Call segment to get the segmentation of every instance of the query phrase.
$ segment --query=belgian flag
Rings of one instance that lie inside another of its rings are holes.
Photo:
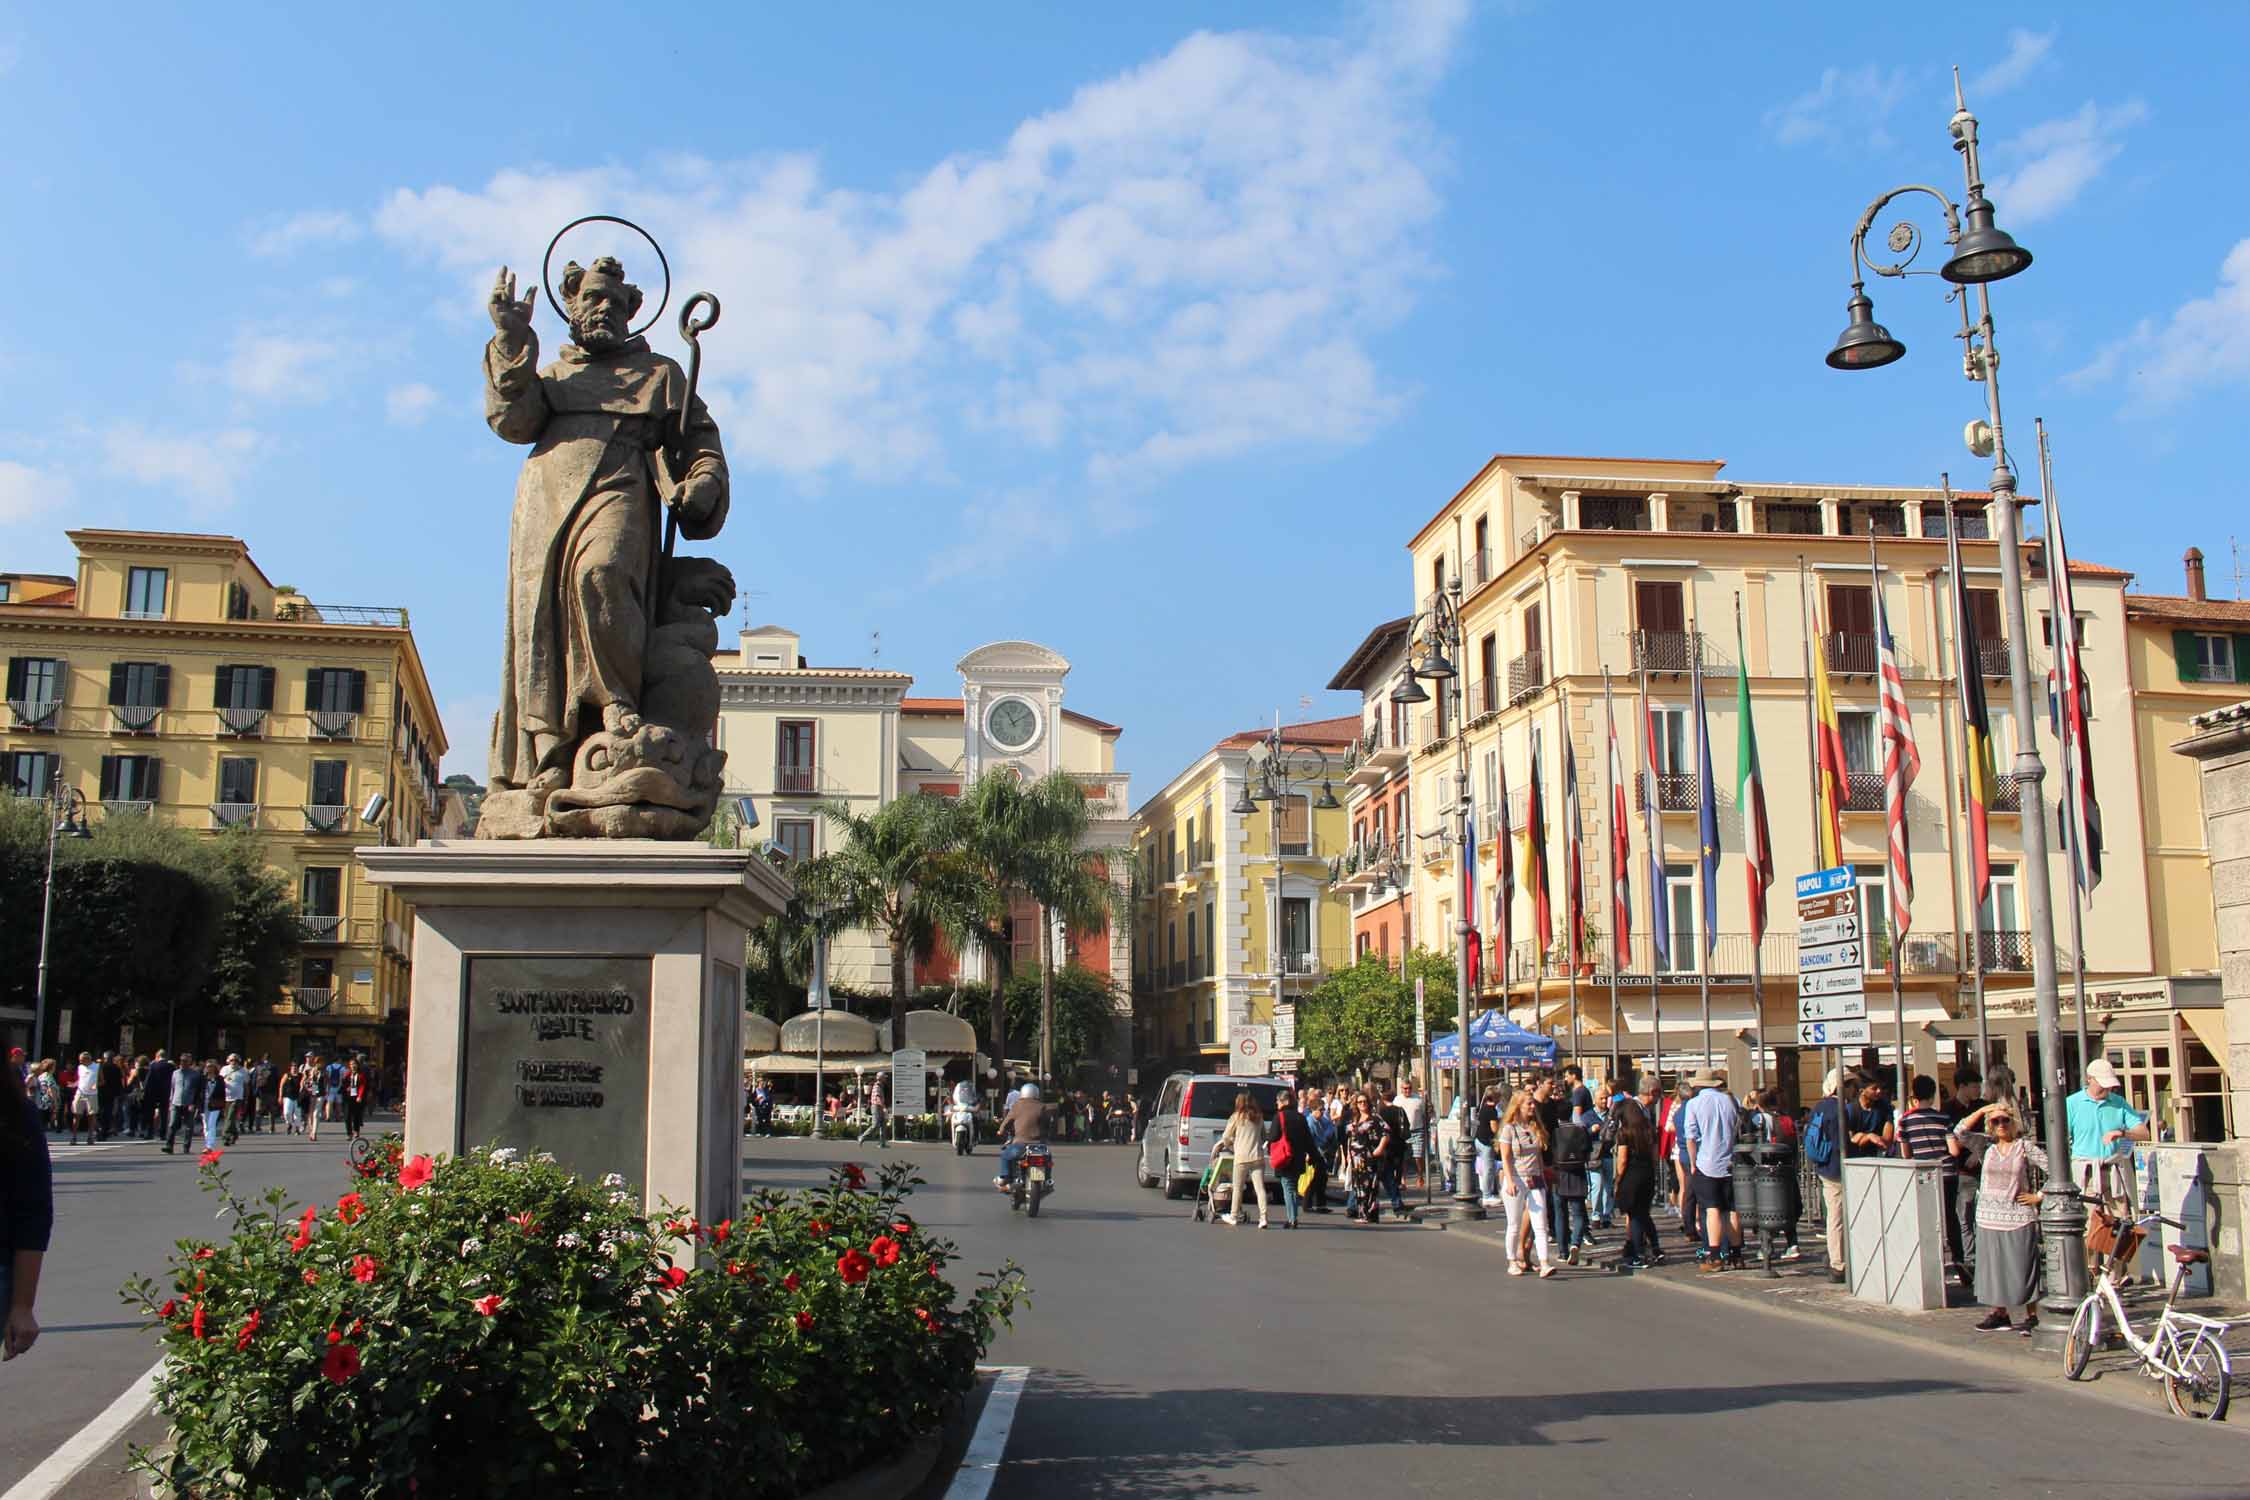
[[[1960,553],[1950,493],[1946,501],[1948,553],[1955,616],[1956,672],[1965,743],[1964,779],[1976,906],[1981,908],[1990,894],[1992,862],[1989,835],[1989,815],[1997,787],[1994,753],[1979,652]]]

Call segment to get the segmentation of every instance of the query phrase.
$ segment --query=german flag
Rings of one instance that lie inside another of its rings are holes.
[[[1981,661],[1954,522],[1951,492],[1946,495],[1948,555],[1955,615],[1955,665],[1965,744],[1964,779],[1976,906],[1981,908],[1990,894],[1992,863],[1989,836],[1989,815],[1997,785],[1990,721],[1982,680]]]
[[[1813,656],[1815,699],[1815,765],[1817,804],[1816,837],[1819,868],[1836,868],[1844,863],[1841,839],[1841,812],[1848,794],[1848,770],[1839,722],[1826,665],[1827,636],[1822,634]]]

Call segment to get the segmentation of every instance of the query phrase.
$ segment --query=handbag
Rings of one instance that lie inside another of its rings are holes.
[[[1284,1171],[1289,1164],[1290,1154],[1287,1142],[1285,1137],[1278,1137],[1268,1145],[1268,1164],[1276,1172]]]
[[[1318,1172],[1317,1165],[1307,1165],[1297,1181],[1298,1190],[1301,1195],[1309,1193],[1312,1184]]]

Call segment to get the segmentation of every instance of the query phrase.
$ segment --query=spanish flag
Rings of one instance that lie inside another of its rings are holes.
[[[1964,789],[1969,830],[1975,902],[1980,909],[1989,897],[1992,865],[1989,835],[1989,814],[1997,784],[1991,729],[1983,684],[1981,662],[1955,528],[1951,492],[1946,495],[1948,555],[1954,597],[1955,663],[1965,742]]]
[[[1847,797],[1848,773],[1842,737],[1826,665],[1826,635],[1822,634],[1813,656],[1815,697],[1815,769],[1818,812],[1815,831],[1818,844],[1818,863],[1821,868],[1836,868],[1844,863],[1841,839],[1841,812]]]
[[[1543,964],[1545,954],[1553,942],[1552,919],[1546,857],[1546,834],[1543,801],[1543,770],[1538,727],[1533,726],[1530,737],[1531,751],[1529,780],[1527,790],[1527,815],[1523,835],[1522,858],[1523,882],[1531,897],[1534,930],[1536,934],[1538,961]]]

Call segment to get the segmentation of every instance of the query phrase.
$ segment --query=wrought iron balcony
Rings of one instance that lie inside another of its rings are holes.
[[[217,710],[222,734],[243,738],[262,736],[264,725],[270,710],[257,707],[238,707],[221,705]]]
[[[1510,661],[1508,672],[1508,689],[1510,703],[1538,692],[1547,683],[1542,650],[1532,649]]]
[[[1466,691],[1469,720],[1474,721],[1496,714],[1503,706],[1500,678],[1487,676],[1469,680]]]
[[[14,721],[14,727],[20,730],[53,732],[59,728],[61,701],[59,697],[51,698],[25,699],[11,698],[8,702]]]
[[[1822,638],[1823,661],[1828,671],[1835,674],[1873,676],[1878,672],[1877,637],[1871,632],[1831,632]]]
[[[110,710],[120,732],[128,734],[149,734],[155,732],[164,710],[161,705],[112,704]]]
[[[308,727],[311,738],[332,741],[347,741],[355,738],[358,715],[348,712],[337,712],[315,709],[308,714]]]
[[[254,802],[218,802],[210,805],[215,826],[224,827],[255,825],[260,805]]]
[[[2010,671],[2008,642],[2003,638],[1985,639],[1980,637],[1976,642],[1981,674],[1985,678],[2001,679],[2008,678]]]
[[[334,988],[300,988],[293,991],[292,998],[295,1009],[302,1013],[315,1015],[328,1012],[337,996]]]
[[[1702,661],[1703,639],[1700,632],[1639,630],[1631,633],[1633,669],[1655,672],[1687,673]]]
[[[1279,955],[1280,971],[1285,976],[1298,977],[1315,975],[1321,972],[1321,958],[1317,953],[1305,952],[1286,952]]]
[[[1849,771],[1846,775],[1846,783],[1843,810],[1850,812],[1880,812],[1886,810],[1885,780],[1881,772],[1865,771]]]
[[[779,793],[810,793],[816,790],[817,772],[816,767],[779,763],[775,770],[775,787]]]
[[[138,815],[146,816],[152,813],[155,806],[154,800],[150,798],[121,797],[103,799],[102,804],[105,814],[110,817]]]
[[[2021,784],[2013,774],[2001,773],[1996,777],[1990,804],[1990,811],[2020,813],[2022,809]]]
[[[1490,547],[1474,549],[1466,558],[1465,587],[1471,591],[1480,588],[1495,576]]]
[[[1980,931],[1975,934],[1976,953],[1984,972],[2028,972],[2032,966],[2032,949],[2029,933]]]
[[[303,809],[308,827],[311,831],[322,833],[335,833],[345,831],[350,811],[349,806],[337,804],[306,804]]]
[[[1699,805],[1699,782],[1696,775],[1660,773],[1656,777],[1660,811],[1695,810]],[[1645,778],[1635,775],[1634,780],[1634,806],[1636,811],[1645,810],[1647,802]]]
[[[339,913],[303,913],[300,919],[305,943],[334,944],[344,941],[344,917]]]

